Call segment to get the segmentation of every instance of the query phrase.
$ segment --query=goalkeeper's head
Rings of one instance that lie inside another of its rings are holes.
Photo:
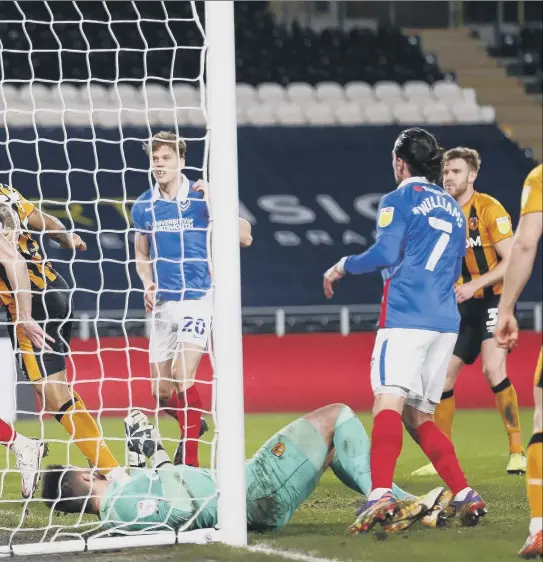
[[[432,183],[438,184],[441,180],[443,154],[443,150],[438,144],[437,140],[432,134],[425,130],[420,128],[411,128],[403,131],[396,140],[393,151],[393,168],[396,181],[398,185],[403,181],[413,176],[421,176],[426,178]]]
[[[68,513],[85,513],[98,515],[100,510],[100,501],[109,483],[102,474],[94,470],[62,465],[49,465],[43,476],[42,489],[42,498],[49,509],[56,511]]]

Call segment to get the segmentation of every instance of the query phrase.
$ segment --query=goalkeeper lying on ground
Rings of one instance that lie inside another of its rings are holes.
[[[129,476],[121,469],[108,481],[98,472],[80,468],[51,465],[43,478],[42,496],[48,506],[57,511],[98,515],[106,527],[118,530],[151,530],[178,529],[188,524],[185,530],[214,527],[217,523],[217,503],[215,482],[212,470],[172,464],[161,444],[159,434],[142,412],[134,411],[125,421],[129,448],[151,459],[153,469],[138,470],[134,476]],[[254,530],[278,529],[287,524],[296,510],[316,487],[324,471],[329,467],[345,485],[362,494],[367,494],[371,489],[369,461],[370,443],[363,425],[350,408],[341,403],[324,407],[296,420],[270,438],[246,464],[247,516],[248,528]],[[400,500],[413,497],[395,486],[394,493]]]

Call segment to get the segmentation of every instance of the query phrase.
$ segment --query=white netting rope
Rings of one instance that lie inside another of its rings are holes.
[[[63,19],[48,2],[44,2],[45,17],[30,16],[24,2],[10,2],[18,16],[2,20],[3,26],[25,40],[27,46],[5,45],[0,37],[0,119],[4,126],[4,136],[0,138],[0,178],[0,182],[19,191],[40,209],[62,218],[67,229],[96,242],[94,259],[73,250],[60,250],[47,236],[46,230],[34,235],[42,247],[44,261],[51,261],[54,268],[60,268],[73,296],[85,294],[96,297],[96,309],[74,310],[72,339],[81,335],[95,340],[95,347],[67,359],[84,398],[86,381],[78,376],[76,363],[81,364],[81,357],[96,357],[100,375],[95,388],[99,395],[99,409],[90,409],[108,443],[124,442],[122,418],[117,418],[115,434],[108,433],[107,413],[121,409],[104,405],[103,384],[115,382],[127,385],[131,406],[139,406],[132,402],[132,385],[139,381],[132,374],[133,353],[147,350],[129,343],[136,325],[149,327],[143,312],[141,285],[132,272],[134,230],[130,222],[130,208],[139,194],[130,189],[128,176],[146,174],[146,187],[154,184],[147,157],[140,151],[140,168],[127,158],[125,147],[147,141],[159,129],[173,130],[187,141],[189,166],[185,168],[195,178],[207,178],[208,134],[204,131],[188,138],[183,135],[183,127],[206,127],[204,68],[206,51],[204,30],[194,2],[190,2],[190,14],[185,17],[171,16],[168,2],[158,2],[163,12],[161,17],[146,17],[137,1],[117,3],[129,5],[135,18],[124,18],[111,11],[112,3],[101,2],[104,17],[95,20],[85,15],[82,3],[70,2],[76,17]],[[94,519],[82,514],[58,517],[44,508],[38,495],[22,504],[19,495],[19,473],[7,452],[4,461],[0,457],[0,500],[3,515],[0,531],[0,544],[36,542],[92,536],[101,528]],[[56,425],[42,404],[38,417],[32,408],[17,408],[17,414],[30,414],[36,426],[31,434],[48,440],[52,449],[52,462],[70,464],[73,448],[65,445],[74,441],[57,423],[53,433],[45,428],[45,424]],[[104,357],[109,353],[119,353],[119,349],[101,341],[100,335],[107,327],[123,337],[127,378],[108,368]],[[188,77],[176,76],[175,59],[195,50],[199,53],[200,67],[197,76]],[[92,58],[99,53],[115,58],[115,75],[112,79],[94,78]],[[125,76],[120,60],[124,54],[144,53],[142,77]],[[56,55],[58,79],[53,79],[35,71],[34,56]],[[169,76],[155,75],[147,62],[155,53],[172,54]],[[124,307],[103,310],[101,296],[125,296],[134,291],[138,292],[140,309],[130,305],[130,298],[124,298]],[[87,78],[64,77],[71,56],[84,56]],[[17,78],[13,68],[10,76],[8,62],[23,54],[28,58],[31,77]],[[113,263],[123,268],[127,287],[115,288],[103,265]],[[88,288],[77,269],[80,264],[99,269],[99,287]],[[111,228],[101,223],[104,206],[115,210],[125,223],[125,228]],[[192,25],[201,38],[199,45],[185,44],[183,35],[173,29],[177,24]],[[89,24],[100,29],[115,48],[99,49],[85,29]],[[129,25],[142,44],[141,48],[125,46],[117,30]],[[57,48],[33,47],[37,29],[47,29]],[[58,30],[66,26],[79,29],[79,47],[71,48]],[[151,44],[145,25],[161,29],[170,46]],[[104,152],[118,150],[121,166],[114,169],[102,166]],[[81,193],[76,176],[92,182],[94,197]],[[200,144],[203,154],[200,167],[191,156],[191,148]],[[112,178],[117,189],[103,189],[104,177]],[[77,147],[86,149],[87,159],[83,162],[76,156]],[[211,446],[211,462],[214,467],[215,439],[203,440]],[[164,435],[163,442],[171,449],[178,440]],[[25,193],[25,185],[35,186],[33,195]],[[111,257],[112,251],[124,252],[124,258]],[[59,149],[64,155],[65,167],[60,166]],[[215,397],[213,392],[211,414],[214,420]],[[58,459],[58,454],[64,444],[65,458]],[[21,157],[31,151],[34,162]],[[20,380],[16,385],[30,387],[30,382]],[[64,191],[64,197],[50,196],[56,191]],[[198,513],[180,529],[188,528]],[[146,409],[152,418],[157,410]],[[80,465],[82,456],[78,452],[75,457]],[[211,386],[214,381],[198,381]],[[54,151],[58,158],[49,158]]]

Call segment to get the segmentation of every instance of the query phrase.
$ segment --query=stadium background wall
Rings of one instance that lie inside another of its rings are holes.
[[[246,335],[244,339],[245,404],[246,412],[285,412],[308,411],[332,402],[345,402],[358,411],[371,409],[372,397],[369,381],[369,370],[374,333],[358,333],[344,337],[334,334],[298,334],[279,338],[274,335]],[[125,413],[130,403],[135,407],[154,409],[150,386],[147,353],[147,340],[143,338],[100,338],[101,362],[96,354],[96,340],[73,341],[73,363],[70,372],[76,390],[82,395],[89,410],[101,411],[101,415],[120,415]],[[511,353],[508,363],[508,375],[515,385],[521,406],[532,405],[533,374],[541,344],[541,334],[533,332],[522,332],[518,348]],[[466,367],[462,372],[456,385],[457,407],[462,408],[494,408],[494,397],[483,378],[480,359],[474,365]],[[198,373],[199,385],[205,408],[209,409],[211,394],[211,367],[206,357]]]
[[[240,127],[238,133],[240,212],[253,223],[254,243],[250,249],[242,251],[242,298],[244,307],[275,307],[329,304],[322,291],[321,274],[342,256],[362,252],[372,243],[376,211],[380,196],[394,188],[391,164],[391,148],[402,126],[354,126],[350,127]],[[92,319],[98,309],[102,318],[108,310],[142,310],[141,284],[136,274],[133,260],[132,227],[126,217],[130,215],[131,204],[149,185],[148,161],[141,149],[141,139],[149,137],[146,129],[99,129],[93,141],[93,132],[82,128],[68,129],[47,128],[39,130],[39,142],[33,129],[11,129],[7,149],[0,151],[0,182],[10,183],[29,199],[43,199],[45,211],[54,213],[71,228],[71,221],[87,243],[88,251],[77,255],[74,264],[64,263],[70,256],[45,240],[47,255],[74,288],[74,302],[77,312],[88,311]],[[483,163],[476,188],[499,198],[517,224],[522,183],[534,163],[493,124],[429,127],[446,149],[465,144],[481,152]],[[376,274],[345,279],[334,297],[334,305],[379,304],[382,291],[381,276]],[[520,301],[541,301],[541,252],[529,283]],[[192,140],[188,142],[187,165],[202,167],[204,142]],[[202,138],[203,131],[184,127],[181,132],[189,139]],[[198,170],[187,170],[192,179],[200,177]],[[0,144],[7,133],[0,128]]]

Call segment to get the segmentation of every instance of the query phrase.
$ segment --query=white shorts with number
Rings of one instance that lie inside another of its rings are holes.
[[[149,345],[149,355],[151,363],[163,362],[174,358],[177,352],[184,348],[187,350],[206,349],[211,331],[213,308],[213,298],[211,290],[205,296],[197,300],[167,301],[157,301],[152,320],[152,326]]]
[[[457,338],[457,333],[442,333],[434,331],[416,329],[387,328],[378,330],[372,356],[371,371],[371,381],[374,394],[393,394],[406,397],[406,404],[426,413],[433,413],[441,398],[446,378],[447,370]]]

